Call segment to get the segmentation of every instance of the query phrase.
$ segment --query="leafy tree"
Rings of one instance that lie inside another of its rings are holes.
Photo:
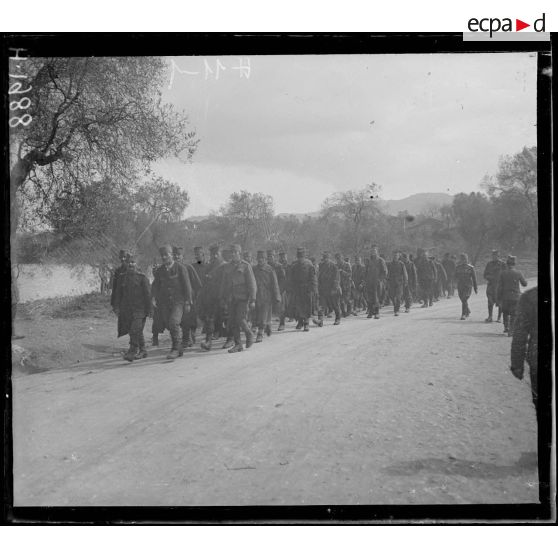
[[[494,205],[499,239],[511,247],[536,243],[538,233],[537,174],[537,147],[525,147],[522,151],[512,156],[505,156],[500,159],[498,173],[494,176],[485,176],[482,185],[487,191]]]
[[[254,249],[256,243],[261,242],[265,243],[269,242],[272,236],[272,223],[274,215],[273,202],[273,197],[260,193],[251,193],[244,191],[232,193],[228,202],[225,206],[221,208],[221,215],[230,223],[234,236],[241,244],[244,249]]]
[[[160,88],[166,69],[165,60],[154,57],[130,57],[126,58],[31,58],[26,60],[27,86],[32,88],[26,95],[31,101],[28,111],[32,118],[30,125],[10,128],[12,233],[16,230],[18,223],[18,197],[31,201],[35,212],[46,215],[57,196],[62,192],[70,194],[82,184],[109,176],[114,184],[128,184],[133,182],[159,158],[174,155],[189,159],[195,151],[197,142],[194,132],[189,131],[187,116],[162,102]]]
[[[381,218],[382,212],[377,201],[381,187],[373,182],[365,188],[360,190],[352,190],[334,193],[325,200],[322,206],[322,216],[327,219],[331,218],[341,220],[344,224],[342,235],[343,239],[342,250],[356,254],[361,252],[366,244],[374,234]]]
[[[460,193],[455,196],[452,205],[453,214],[456,222],[456,227],[465,243],[467,252],[474,266],[481,253],[486,249],[486,246],[494,230],[493,209],[491,202],[484,193],[474,192],[469,194]]]

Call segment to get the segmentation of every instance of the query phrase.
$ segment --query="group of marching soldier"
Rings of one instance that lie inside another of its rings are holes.
[[[358,255],[352,264],[348,257],[324,251],[319,263],[308,257],[305,248],[298,248],[294,262],[288,262],[285,251],[258,251],[256,261],[236,243],[226,250],[215,244],[209,248],[209,258],[201,247],[195,247],[193,263],[185,262],[182,248],[167,246],[160,247],[161,265],[154,267],[152,284],[137,268],[134,253],[120,250],[121,265],[114,273],[111,304],[118,317],[118,336],[130,335],[130,347],[124,358],[129,361],[147,357],[143,332],[147,316],[153,316],[152,344],[157,347],[159,334],[166,330],[170,332],[172,347],[166,358],[173,359],[183,355],[184,348],[194,346],[199,322],[203,324],[200,349],[210,351],[214,341],[225,337],[223,348],[232,353],[244,351],[241,336],[244,332],[246,349],[271,335],[272,314],[279,317],[278,331],[285,329],[285,320],[296,321],[296,329],[308,332],[310,321],[321,328],[325,318],[334,317],[333,325],[339,325],[342,319],[366,310],[368,318],[380,319],[380,307],[392,303],[394,316],[398,316],[402,305],[408,314],[414,301],[422,303],[422,308],[428,308],[441,298],[453,296],[456,288],[462,304],[461,320],[465,320],[470,314],[468,300],[473,290],[477,292],[476,274],[465,253],[459,259],[447,253],[441,261],[420,248],[415,256],[395,250],[388,262],[374,245],[364,263]],[[509,256],[505,264],[493,250],[492,260],[487,264],[484,276],[487,281],[488,321],[493,321],[493,307],[498,306],[498,322],[503,313],[505,332],[511,332],[519,291],[519,284],[526,286],[525,278],[515,269],[515,257]]]

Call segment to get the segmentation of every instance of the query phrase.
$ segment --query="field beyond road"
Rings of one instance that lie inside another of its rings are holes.
[[[197,346],[175,362],[166,361],[167,345],[149,351],[149,358],[129,364],[111,351],[93,360],[34,374],[15,373],[13,378],[14,506],[133,506],[423,504],[486,504],[538,502],[536,421],[528,381],[518,382],[509,371],[510,338],[502,334],[502,324],[485,324],[486,300],[483,287],[471,300],[472,318],[460,322],[460,303],[457,297],[394,318],[389,307],[383,309],[381,320],[367,320],[364,314],[344,320],[336,328],[329,319],[323,329],[312,327],[309,333],[294,331],[294,323],[244,352],[231,355],[220,349],[203,354]],[[127,339],[120,339],[115,348],[125,348]]]

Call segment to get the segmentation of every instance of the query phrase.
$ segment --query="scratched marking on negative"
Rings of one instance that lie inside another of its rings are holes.
[[[9,47],[9,50],[15,51],[15,56],[10,57],[10,61],[13,61],[17,74],[9,73],[9,78],[22,80],[29,79],[27,75],[21,73],[22,63],[18,61],[27,59],[24,57],[20,57],[19,52],[27,50],[22,48],[15,48]],[[20,111],[29,109],[31,105],[31,99],[26,96],[16,99],[9,102],[9,111]],[[26,127],[32,122],[32,116],[26,113],[22,115],[16,115],[10,118],[8,122],[10,127],[14,128],[20,125]],[[24,88],[24,82],[17,81],[10,85],[8,91],[8,95],[22,95],[32,90],[31,86]]]
[[[172,89],[176,73],[193,76],[202,75],[206,81],[211,79],[218,80],[221,73],[230,70],[238,73],[239,78],[250,79],[251,65],[250,58],[239,57],[238,60],[238,65],[227,67],[224,64],[218,57],[213,64],[204,58],[202,67],[197,70],[195,64],[190,62],[188,67],[184,68],[179,67],[175,60],[171,58],[171,71],[168,89]],[[197,65],[199,65],[199,60],[196,59]]]

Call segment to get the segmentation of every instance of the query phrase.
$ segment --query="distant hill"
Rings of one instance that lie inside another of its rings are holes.
[[[419,214],[430,207],[451,204],[453,200],[453,196],[443,193],[418,193],[400,200],[379,200],[384,211],[391,215],[396,215],[401,211],[406,211],[412,215]]]

